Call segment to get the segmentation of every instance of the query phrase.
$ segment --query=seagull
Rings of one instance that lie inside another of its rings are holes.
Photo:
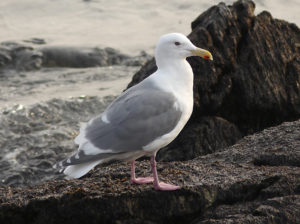
[[[158,150],[166,146],[176,138],[187,122],[191,115],[193,108],[193,72],[191,67],[186,58],[192,56],[199,56],[208,60],[213,60],[212,54],[208,51],[197,47],[184,35],[179,33],[172,33],[161,36],[155,50],[155,59],[158,70],[138,84],[128,89],[124,92],[111,103],[102,114],[92,119],[80,129],[80,133],[75,139],[75,143],[79,145],[78,150],[74,155],[56,164],[56,168],[60,167],[62,172],[70,178],[79,178],[87,173],[97,165],[102,163],[106,163],[113,160],[131,161],[131,175],[130,180],[132,184],[142,184],[153,183],[154,189],[169,191],[178,189],[181,187],[168,183],[160,182],[158,176],[155,158]],[[143,156],[151,157],[150,161],[153,177],[136,177],[135,172],[135,160]]]

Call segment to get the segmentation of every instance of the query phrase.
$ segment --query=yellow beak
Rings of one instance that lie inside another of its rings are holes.
[[[212,54],[208,51],[200,48],[196,48],[195,50],[191,50],[191,51],[194,57],[195,56],[199,56],[207,60],[213,60]]]

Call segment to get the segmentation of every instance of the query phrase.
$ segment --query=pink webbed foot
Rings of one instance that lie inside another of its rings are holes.
[[[153,182],[154,181],[153,177],[142,177],[138,178],[131,178],[131,183],[134,184],[148,184]]]
[[[155,190],[168,191],[172,191],[180,189],[180,187],[175,185],[170,184],[162,182],[159,182],[156,166],[155,155],[151,157],[151,164],[154,180],[153,185]]]
[[[148,184],[153,182],[154,180],[154,178],[152,177],[144,177],[136,178],[135,171],[135,161],[132,161],[131,164],[131,175],[130,182],[133,184]]]
[[[158,182],[160,183],[154,183],[154,188],[155,190],[170,191],[176,190],[180,189],[180,186],[169,184],[162,182]]]

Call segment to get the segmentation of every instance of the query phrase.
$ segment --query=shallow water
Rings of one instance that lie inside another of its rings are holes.
[[[100,67],[79,69],[67,68],[44,68],[38,71],[22,72],[11,71],[0,77],[1,86],[0,91],[0,178],[0,185],[22,186],[30,184],[35,184],[45,180],[61,178],[64,177],[53,169],[52,165],[61,160],[76,150],[76,146],[73,141],[82,123],[87,121],[102,112],[113,99],[124,90],[131,79],[131,76],[140,68],[135,66],[112,66],[108,67]]]
[[[139,68],[135,66],[109,66],[107,67],[79,68],[43,68],[36,71],[22,72],[13,70],[7,71],[4,75],[0,75],[0,81],[1,85],[0,92],[0,109],[3,108],[12,106],[16,104],[27,105],[49,100],[53,98],[67,99],[72,97],[87,96],[99,96],[118,95],[124,90],[130,81],[132,76]]]
[[[92,117],[103,111],[108,104],[115,98],[111,96],[103,98],[91,97],[81,97],[68,100],[54,99],[44,103],[40,103],[25,107],[18,105],[0,114],[0,149],[0,185],[21,186],[32,184],[51,179],[60,179],[64,177],[51,167],[57,162],[63,159],[76,150],[73,140],[78,133],[81,122],[86,122]]]

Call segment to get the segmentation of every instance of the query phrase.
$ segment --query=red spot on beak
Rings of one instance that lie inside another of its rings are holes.
[[[203,58],[207,60],[209,59],[209,56],[204,56]]]

